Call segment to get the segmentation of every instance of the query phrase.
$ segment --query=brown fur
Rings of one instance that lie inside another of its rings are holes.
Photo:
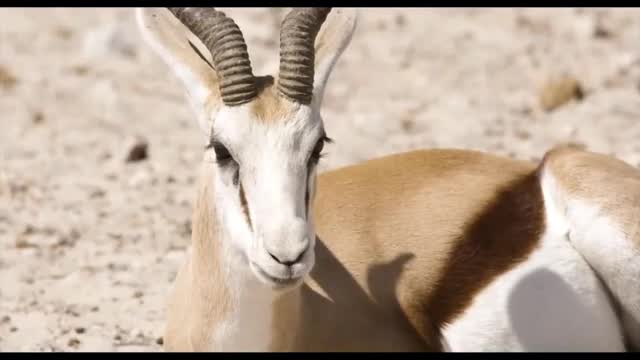
[[[616,220],[626,229],[637,228],[640,217],[640,171],[624,162],[607,155],[599,154],[565,146],[555,148],[546,153],[543,161],[544,167],[550,171],[563,190],[570,196],[596,202],[602,207],[603,211]],[[640,246],[640,236],[635,236],[634,240]]]
[[[316,264],[310,278],[302,287],[283,294],[274,304],[274,318],[271,350],[332,351],[366,350],[371,351],[440,350],[440,328],[467,307],[473,295],[502,273],[527,257],[534,247],[542,226],[542,205],[534,165],[475,152],[450,150],[430,150],[394,155],[319,175],[314,209],[317,229]],[[194,224],[194,249],[191,261],[199,266],[179,279],[174,297],[191,296],[191,303],[174,302],[167,338],[167,349],[185,349],[180,328],[190,324],[193,350],[205,349],[213,325],[230,309],[223,279],[215,268],[220,262],[211,257],[217,241],[201,215]],[[209,213],[210,188],[206,187],[200,194],[197,212]],[[181,284],[201,284],[199,293]],[[187,317],[174,315],[186,311]]]
[[[273,77],[269,76],[260,78],[260,91],[258,96],[250,105],[255,119],[267,123],[277,121],[284,121],[290,118],[288,115],[292,113],[297,105],[279,94],[277,88],[274,84]]]
[[[180,270],[175,281],[175,285],[169,302],[168,325],[165,331],[165,350],[170,351],[200,351],[207,350],[212,338],[210,332],[212,325],[231,311],[230,296],[222,266],[224,260],[218,238],[218,225],[215,214],[215,206],[213,202],[213,183],[212,179],[214,168],[212,163],[206,161],[202,166],[199,189],[192,220],[192,254]]]
[[[316,194],[312,198],[318,239],[316,245],[316,265],[304,285],[281,295],[274,303],[271,350],[335,351],[360,350],[372,351],[441,350],[440,328],[466,308],[475,294],[499,275],[527,258],[533,249],[543,226],[541,197],[533,164],[470,151],[448,150],[432,150],[397,154],[329,172],[318,177]],[[167,334],[167,350],[208,350],[215,324],[231,309],[230,296],[221,269],[223,264],[211,214],[215,211],[210,188],[204,185],[195,208],[192,257],[179,275],[170,312]],[[327,71],[348,43],[354,24],[337,15],[329,18],[316,43],[316,72]],[[278,94],[271,77],[259,78],[259,96],[249,105],[255,118],[262,122],[286,121],[298,106]],[[326,77],[313,85],[322,88]]]
[[[315,202],[316,224],[320,242],[317,246],[317,262],[308,285],[302,289],[301,324],[295,350],[440,350],[440,328],[467,307],[473,295],[499,275],[526,258],[533,249],[544,225],[542,199],[533,164],[504,159],[474,152],[446,150],[414,152],[386,157],[321,175],[318,180],[318,194]],[[278,318],[288,310],[282,307],[274,317]]]

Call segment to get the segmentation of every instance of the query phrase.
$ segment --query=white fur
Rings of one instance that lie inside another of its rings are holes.
[[[249,206],[253,229],[247,223],[238,199],[237,185],[233,185],[233,173],[220,169],[214,177],[215,201],[223,231],[221,241],[223,245],[226,283],[231,293],[232,310],[225,320],[213,325],[215,329],[211,349],[218,351],[267,351],[270,343],[273,311],[272,306],[278,292],[254,273],[249,265],[250,261],[257,263],[265,270],[276,274],[285,267],[271,259],[265,250],[264,242],[270,240],[285,248],[295,243],[296,238],[268,238],[268,232],[274,228],[289,229],[293,220],[304,215],[304,198],[307,185],[312,189],[313,183],[306,180],[307,156],[321,132],[322,123],[317,115],[309,113],[309,108],[301,108],[289,120],[272,123],[263,123],[251,118],[248,105],[231,108],[223,107],[213,125],[213,132],[230,150],[240,165],[240,181],[244,187]],[[293,265],[292,270],[296,275],[305,276],[314,265],[314,253],[311,249],[300,264]],[[312,250],[315,239],[312,217],[303,226],[304,235],[309,237]],[[256,236],[257,232],[267,233],[267,236]],[[298,176],[302,170],[306,176]],[[268,231],[261,230],[266,225]]]
[[[350,42],[357,26],[358,16],[357,9],[333,8],[318,36],[315,48],[318,60],[315,64],[313,102],[313,107],[319,109],[321,105],[328,80],[337,61]]]
[[[546,207],[546,229],[539,246],[528,259],[496,279],[475,297],[471,306],[458,318],[444,330],[444,337],[452,351],[624,351],[623,336],[614,310],[600,281],[580,254],[571,246],[566,237],[567,227],[557,208]],[[554,196],[553,188],[542,186],[546,205],[550,203],[549,196]]]
[[[226,146],[239,164],[239,184],[233,184],[234,169],[220,169],[216,177],[216,199],[224,213],[223,226],[233,232],[232,240],[237,249],[245,253],[251,266],[257,266],[272,276],[284,278],[289,274],[289,269],[273,259],[269,252],[280,258],[296,258],[301,249],[308,248],[302,260],[290,268],[295,277],[305,276],[311,269],[314,263],[314,251],[315,231],[312,220],[306,218],[305,195],[310,183],[307,178],[308,161],[309,155],[322,133],[322,123],[318,115],[309,107],[301,106],[285,121],[263,122],[253,119],[247,106],[222,109],[213,125],[213,136]],[[245,192],[251,221],[251,228],[245,219],[238,195],[238,187],[241,183]],[[255,274],[260,278],[258,269]]]
[[[555,195],[549,201],[549,206],[555,208],[569,228],[569,238],[572,244],[581,254],[598,274],[612,293],[622,309],[622,320],[628,339],[635,348],[640,349],[640,249],[633,245],[632,239],[636,234],[640,225],[640,211],[637,211],[639,218],[636,228],[623,230],[596,202],[591,202],[571,197],[558,187],[555,179],[549,171],[545,171],[543,177],[543,186]]]
[[[640,349],[640,249],[634,246],[625,233],[610,220],[598,207],[579,200],[569,200],[568,215],[573,225],[570,235],[571,242],[576,247],[603,279],[622,307],[622,319],[628,339],[635,348]]]
[[[181,80],[188,95],[188,100],[197,118],[199,126],[208,136],[210,130],[211,120],[216,115],[209,113],[209,110],[218,108],[214,106],[207,106],[207,102],[211,100],[212,87],[217,85],[217,74],[189,47],[189,41],[196,46],[202,47],[201,42],[165,8],[136,8],[136,20],[140,31],[145,41],[152,49],[172,70],[177,77]],[[200,51],[205,56],[210,62],[210,54],[206,51]]]
[[[228,352],[265,352],[270,350],[272,321],[273,312],[271,308],[275,297],[274,291],[257,280],[246,266],[246,262],[237,251],[227,248],[225,257],[226,269],[226,283],[231,294],[232,311],[227,314],[225,319],[213,325],[214,329],[214,336],[209,350]]]

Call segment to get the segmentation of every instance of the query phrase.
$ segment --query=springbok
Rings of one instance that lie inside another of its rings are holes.
[[[356,11],[344,9],[294,8],[281,23],[279,75],[254,76],[242,32],[230,17],[212,8],[138,8],[137,20],[145,40],[182,81],[209,145],[204,155],[193,218],[192,246],[186,262],[178,273],[169,304],[165,343],[166,351],[563,351],[620,351],[640,345],[640,238],[636,232],[640,197],[640,173],[619,160],[577,149],[557,148],[547,153],[540,165],[474,151],[437,149],[394,154],[317,175],[317,165],[327,138],[320,111],[328,77],[356,29]]]

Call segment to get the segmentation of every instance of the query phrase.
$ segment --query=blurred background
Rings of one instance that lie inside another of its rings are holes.
[[[0,351],[155,351],[161,348],[167,294],[188,244],[197,169],[202,158],[205,141],[186,102],[181,84],[142,40],[135,23],[133,9],[2,8],[0,18]],[[526,9],[362,8],[358,30],[330,79],[323,112],[327,134],[335,140],[321,166],[328,169],[395,152],[419,148],[452,147],[483,150],[520,159],[539,160],[550,147],[562,143],[579,143],[591,150],[614,155],[636,167],[640,161],[640,9]],[[274,72],[278,67],[279,24],[288,9],[223,9],[243,29],[256,75]]]

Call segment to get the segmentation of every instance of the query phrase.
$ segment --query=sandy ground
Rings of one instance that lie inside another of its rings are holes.
[[[180,83],[141,40],[130,9],[13,9],[0,9],[0,279],[0,351],[160,351],[166,295],[188,245],[196,170],[205,144],[185,100]],[[539,159],[547,148],[561,142],[578,142],[593,150],[614,154],[638,167],[640,160],[640,9],[364,9],[356,35],[332,76],[323,111],[329,135],[335,139],[322,166],[327,169],[394,152],[425,147],[454,147],[478,149],[523,159]],[[285,10],[228,9],[245,33],[257,75],[277,69],[278,23]],[[544,82],[564,74],[577,78],[586,96],[549,112],[542,110],[539,98]],[[127,152],[138,138],[148,142],[148,160],[126,162]]]

